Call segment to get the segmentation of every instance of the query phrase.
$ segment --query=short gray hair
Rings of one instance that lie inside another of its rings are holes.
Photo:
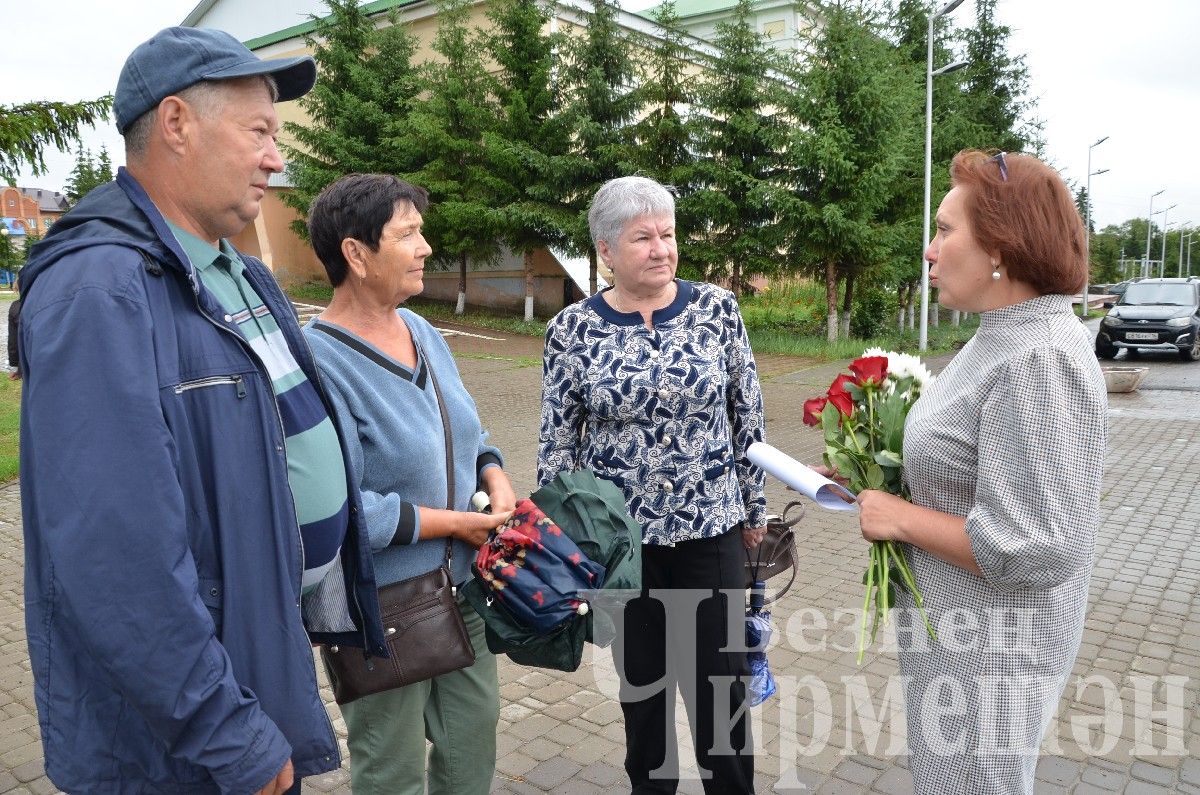
[[[267,88],[274,103],[278,97],[278,88],[275,78],[270,75],[257,75],[252,77],[218,81],[200,81],[174,94],[196,109],[198,114],[206,118],[211,118],[219,112],[223,98],[225,86],[237,80],[250,80],[262,82]],[[157,106],[138,117],[123,134],[127,156],[139,156],[146,152],[157,115]]]
[[[600,187],[594,197],[588,212],[589,231],[594,245],[602,240],[612,245],[630,221],[641,216],[669,216],[674,222],[675,204],[671,191],[653,179],[637,176],[628,176],[610,180]]]

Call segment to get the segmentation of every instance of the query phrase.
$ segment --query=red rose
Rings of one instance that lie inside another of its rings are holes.
[[[853,377],[845,374],[839,374],[827,392],[828,400],[833,403],[841,415],[848,417],[853,413],[854,401],[845,388],[846,383],[856,383]]]
[[[849,366],[859,385],[864,386],[868,384],[881,385],[887,376],[887,369],[888,361],[886,357],[880,356],[865,356],[855,360]]]
[[[828,400],[823,397],[817,397],[805,401],[803,409],[803,423],[810,426],[819,426],[821,419],[821,414]]]

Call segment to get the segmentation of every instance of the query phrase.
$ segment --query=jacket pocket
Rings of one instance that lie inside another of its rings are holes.
[[[230,386],[234,387],[238,398],[244,398],[246,394],[246,389],[242,374],[223,376],[213,376],[181,382],[174,387],[175,394],[180,395],[192,390],[214,387]]]

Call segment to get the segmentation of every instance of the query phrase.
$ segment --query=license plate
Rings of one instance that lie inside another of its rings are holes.
[[[1125,339],[1137,341],[1156,341],[1158,336],[1156,333],[1138,332],[1127,332]]]

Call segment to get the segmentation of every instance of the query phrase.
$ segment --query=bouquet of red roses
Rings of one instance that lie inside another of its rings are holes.
[[[804,423],[822,428],[825,441],[824,463],[848,482],[848,487],[856,493],[865,489],[880,490],[910,499],[903,478],[903,434],[907,412],[933,377],[917,357],[871,348],[849,365],[850,374],[838,374],[825,396],[810,399],[804,403]],[[902,547],[894,541],[878,541],[871,543],[869,564],[863,580],[866,587],[857,660],[861,663],[867,642],[867,625],[870,618],[870,642],[874,641],[879,622],[887,623],[897,587],[910,592],[931,637],[937,638],[923,608],[923,599]]]

